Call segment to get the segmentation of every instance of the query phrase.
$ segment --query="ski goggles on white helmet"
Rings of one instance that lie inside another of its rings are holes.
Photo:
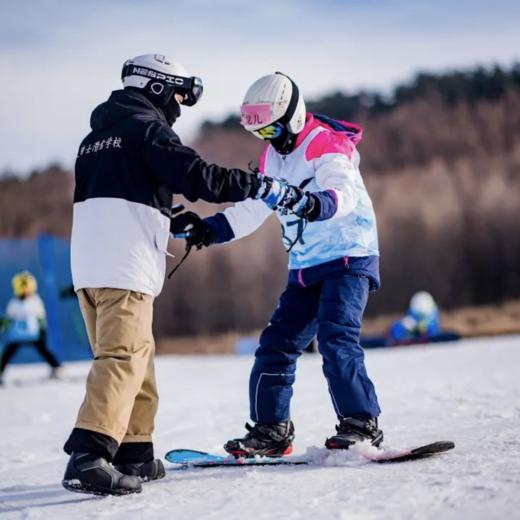
[[[203,91],[203,83],[201,78],[193,76],[191,77],[185,77],[168,74],[135,64],[130,63],[124,65],[122,72],[122,81],[126,77],[135,75],[147,78],[157,83],[164,85],[163,88],[168,87],[173,88],[175,93],[181,94],[184,98],[181,104],[188,106],[192,106],[196,104],[202,95]]]
[[[284,132],[285,128],[283,124],[278,122],[267,126],[257,130],[251,131],[254,135],[262,139],[267,140],[275,139],[281,136]]]
[[[244,126],[260,125],[265,124],[265,126],[254,130],[250,130],[253,135],[265,140],[274,139],[281,136],[284,131],[284,125],[280,122],[272,122],[273,116],[271,103],[260,103],[258,104],[250,104],[242,105],[241,110],[241,124]]]

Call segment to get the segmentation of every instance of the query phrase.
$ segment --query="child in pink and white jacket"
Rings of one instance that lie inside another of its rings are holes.
[[[247,435],[226,442],[225,449],[235,456],[281,456],[291,452],[295,428],[289,416],[297,359],[313,337],[317,334],[320,354],[323,358],[323,370],[339,425],[324,444],[330,449],[348,449],[353,443],[368,440],[377,447],[384,438],[377,421],[380,411],[374,387],[366,371],[363,351],[359,343],[361,323],[369,291],[379,288],[379,252],[375,214],[359,170],[360,157],[356,147],[363,132],[357,125],[306,112],[304,101],[296,84],[286,75],[275,73],[258,79],[247,91],[241,109],[241,123],[245,129],[269,143],[260,160],[260,172],[299,187],[300,200],[293,213],[274,210],[282,225],[282,238],[289,253],[289,281],[269,323],[261,335],[249,384],[250,416],[255,425],[246,424]],[[188,244],[200,247],[239,239],[255,231],[273,211],[267,199],[241,202],[209,218],[201,219],[190,211],[173,219],[171,228],[174,233],[184,233]]]

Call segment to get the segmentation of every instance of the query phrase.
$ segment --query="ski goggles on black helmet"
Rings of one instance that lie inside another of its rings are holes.
[[[125,77],[136,75],[148,78],[156,84],[158,88],[154,91],[154,84],[150,85],[155,94],[160,94],[160,86],[163,85],[162,89],[166,91],[166,87],[172,88],[174,93],[180,93],[184,98],[181,104],[188,106],[192,106],[196,104],[200,98],[203,92],[203,83],[201,78],[193,76],[191,77],[185,77],[168,74],[135,64],[124,64],[121,76],[123,81]]]
[[[184,96],[184,100],[180,103],[187,106],[192,106],[196,104],[202,95],[203,91],[203,84],[201,79],[197,77],[184,78],[180,77],[172,76],[175,80],[175,87],[174,92],[180,94]],[[182,80],[182,82],[178,80]]]

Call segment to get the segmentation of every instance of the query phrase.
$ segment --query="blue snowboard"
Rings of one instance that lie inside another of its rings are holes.
[[[267,457],[257,458],[235,458],[232,456],[224,456],[214,455],[206,452],[184,449],[177,449],[168,452],[164,457],[167,461],[179,466],[175,469],[185,469],[191,467],[216,467],[227,466],[231,467],[242,466],[257,466],[280,465],[296,465],[309,464],[309,461],[303,460],[292,460],[286,457],[272,458]]]
[[[232,456],[220,456],[200,451],[183,449],[177,449],[168,452],[164,457],[167,461],[176,465],[175,469],[200,468],[223,467],[277,466],[278,465],[309,465],[314,463],[310,460],[306,460],[302,458],[283,457],[277,458],[271,458],[267,457],[259,458],[235,458]],[[393,451],[386,455],[382,449],[380,454],[366,457],[368,462],[383,463],[395,463],[426,458],[453,449],[456,445],[450,441],[441,441],[412,449],[399,451],[400,452]]]

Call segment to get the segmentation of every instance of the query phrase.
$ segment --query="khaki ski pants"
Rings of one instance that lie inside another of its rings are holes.
[[[78,290],[79,303],[86,327],[94,358],[86,383],[86,395],[79,411],[76,427],[106,434],[119,442],[151,442],[158,402],[154,368],[154,356],[155,346],[152,333],[153,297],[148,295],[129,290],[99,288]]]

